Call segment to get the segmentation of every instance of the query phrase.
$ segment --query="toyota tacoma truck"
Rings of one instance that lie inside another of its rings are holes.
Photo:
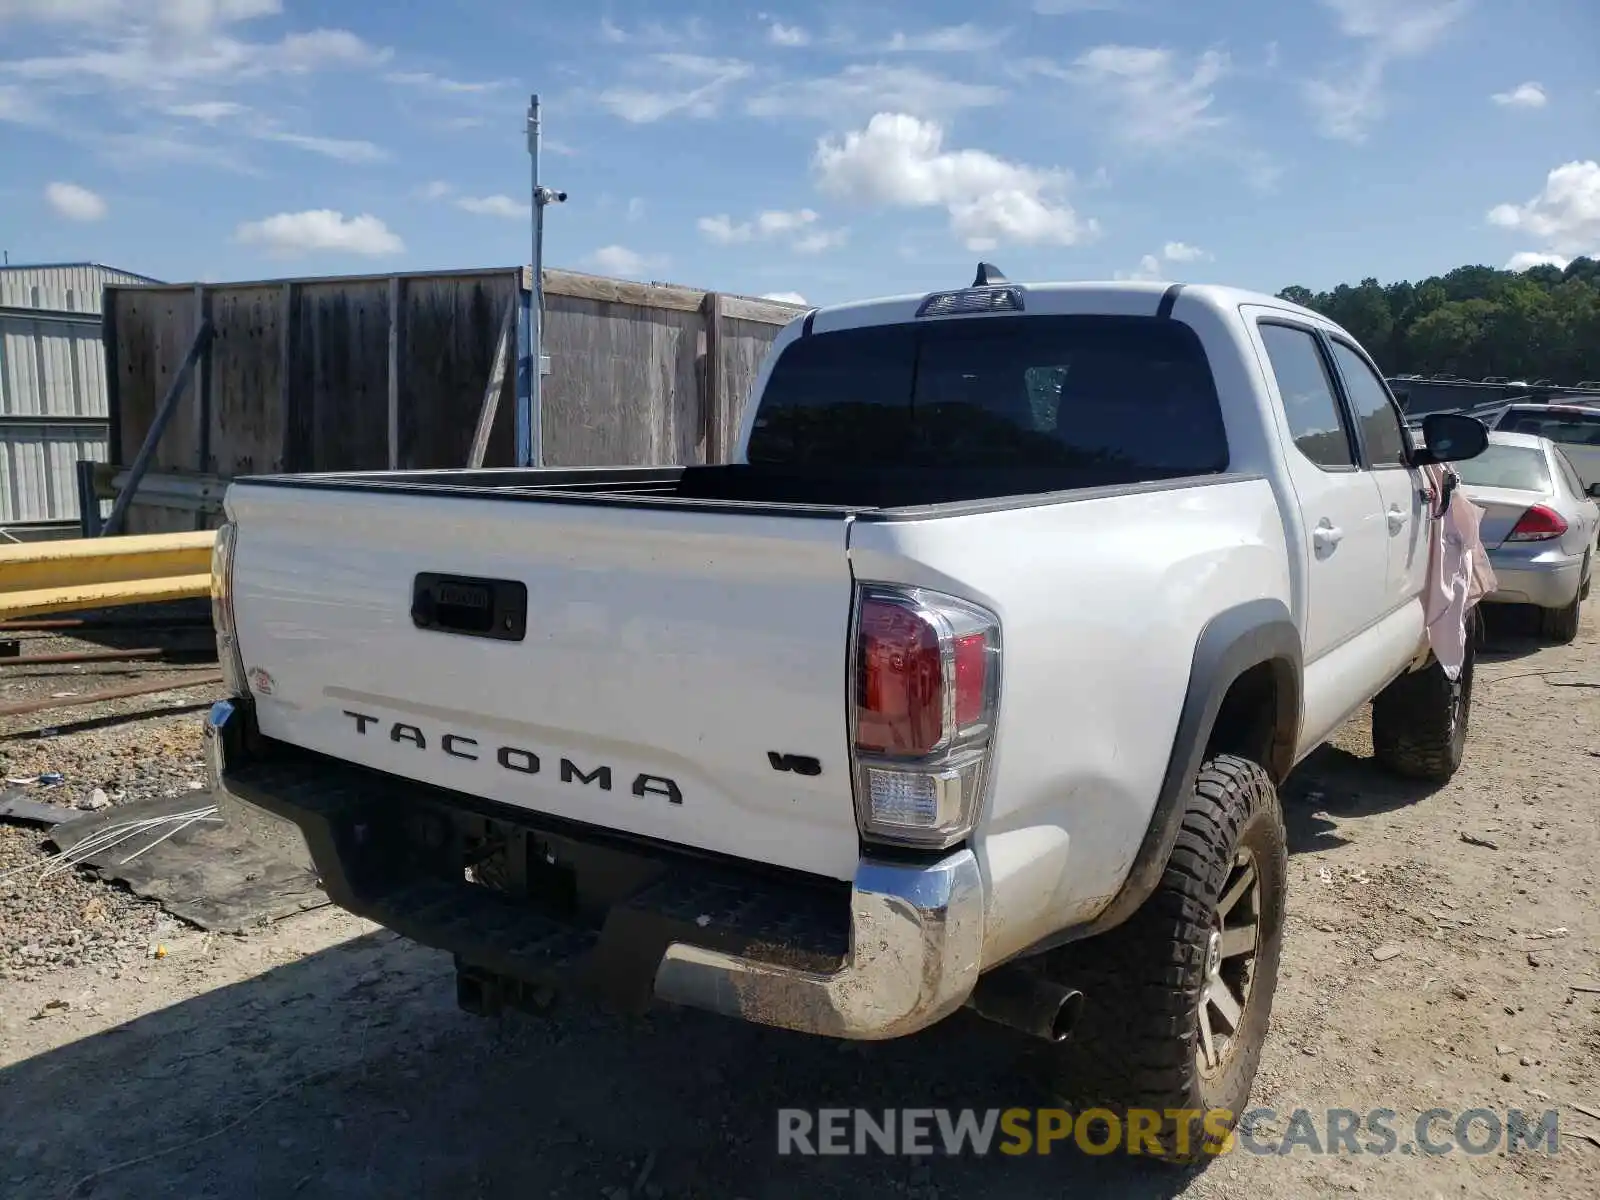
[[[1434,500],[1423,467],[1481,452],[1485,428],[1462,414],[1431,414],[1415,444],[1381,375],[1353,338],[1320,315],[1273,297],[1210,286],[1010,282],[986,264],[970,288],[814,309],[780,331],[756,380],[733,463],[707,466],[456,470],[261,476],[233,482],[216,542],[213,592],[220,658],[232,693],[206,719],[213,784],[224,815],[316,871],[334,903],[456,957],[459,1003],[475,1012],[544,1005],[565,990],[635,1011],[658,1001],[838,1039],[910,1035],[965,1008],[1030,1035],[1055,1095],[1069,1104],[1158,1110],[1162,1153],[1178,1160],[1215,1150],[1226,1121],[1180,1130],[1181,1110],[1243,1110],[1267,1029],[1284,928],[1286,848],[1277,788],[1296,764],[1370,700],[1376,759],[1398,773],[1444,782],[1462,762],[1473,665],[1449,673],[1428,649],[1424,599]]]

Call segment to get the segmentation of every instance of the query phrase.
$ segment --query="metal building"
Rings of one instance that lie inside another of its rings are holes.
[[[75,464],[80,459],[104,460],[107,452],[108,404],[101,330],[102,295],[105,284],[154,283],[147,277],[93,263],[0,266],[0,541],[72,535],[79,525]]]

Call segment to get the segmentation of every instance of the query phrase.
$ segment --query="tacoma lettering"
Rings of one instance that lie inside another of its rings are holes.
[[[581,787],[592,785],[603,791],[612,791],[614,771],[610,765],[598,764],[586,768],[563,756],[559,761],[559,779],[561,783]],[[631,793],[638,798],[658,797],[673,805],[683,805],[683,794],[678,784],[669,777],[640,773],[631,781]],[[494,749],[494,761],[502,769],[525,775],[540,775],[542,764],[539,754],[529,749],[513,746],[499,746]],[[446,756],[473,762],[483,761],[479,740],[469,736],[447,732],[438,734],[433,745]],[[387,736],[391,743],[409,745],[420,751],[430,751],[429,736],[421,727],[403,722],[388,723]],[[357,735],[366,736],[370,727],[383,724],[377,716],[344,709],[343,714],[353,721]]]

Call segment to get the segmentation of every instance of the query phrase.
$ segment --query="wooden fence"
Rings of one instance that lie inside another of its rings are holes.
[[[532,274],[527,267],[472,272],[304,279],[232,284],[106,287],[104,329],[113,463],[131,464],[203,319],[214,334],[150,464],[154,474],[223,479],[256,472],[439,468],[467,465],[484,414],[484,465],[513,465],[516,397],[530,367],[524,311]],[[805,309],[796,306],[669,285],[643,284],[547,269],[543,341],[551,365],[543,381],[542,425],[544,461],[551,466],[726,462],[736,439],[745,400],[770,344],[782,326]],[[216,514],[166,506],[158,490],[129,511],[128,532],[163,532],[214,524]],[[499,348],[511,361],[491,402],[487,394]]]

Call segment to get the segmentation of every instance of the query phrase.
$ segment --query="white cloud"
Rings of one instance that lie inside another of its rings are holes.
[[[762,211],[751,221],[737,222],[727,214],[703,217],[697,221],[697,227],[708,240],[721,245],[741,244],[756,241],[782,240],[798,253],[814,254],[842,245],[847,239],[847,230],[827,230],[818,228],[819,214],[809,208],[791,211],[777,210]]]
[[[334,160],[360,164],[369,164],[387,160],[389,156],[387,151],[369,141],[338,139],[271,130],[260,130],[252,134],[262,140],[287,145]]]
[[[1526,108],[1541,108],[1546,106],[1548,98],[1543,86],[1539,82],[1530,81],[1523,83],[1508,91],[1493,94],[1491,98],[1494,103],[1503,107]]]
[[[413,194],[418,198],[430,201],[437,201],[445,198],[452,194],[454,190],[453,185],[445,181],[435,180],[419,187]]]
[[[940,27],[913,34],[895,32],[884,48],[890,52],[950,53],[967,53],[993,49],[1005,41],[1009,35],[1008,29],[986,29],[970,22],[957,25]]]
[[[209,125],[218,123],[231,117],[241,115],[248,111],[245,105],[229,101],[206,101],[186,104],[176,104],[167,106],[162,110],[168,115],[200,121]]]
[[[599,30],[602,41],[615,45],[627,44],[657,47],[673,47],[706,40],[706,28],[699,18],[692,17],[673,27],[658,21],[646,22],[628,31],[605,17],[601,19]]]
[[[1505,270],[1515,272],[1523,272],[1537,266],[1549,265],[1564,270],[1570,260],[1560,255],[1534,252],[1520,252],[1513,255],[1506,265]]]
[[[656,267],[664,264],[664,259],[642,254],[620,245],[613,244],[601,247],[589,255],[589,262],[605,274],[622,277],[639,278]]]
[[[1008,93],[997,85],[960,82],[910,65],[853,64],[832,76],[782,82],[751,98],[745,109],[752,116],[781,119],[799,117],[842,122],[862,121],[878,113],[899,112],[927,118],[947,116],[963,110],[1000,104]]]
[[[0,117],[45,127],[115,163],[189,162],[212,168],[249,172],[252,168],[234,138],[207,136],[206,129],[253,111],[228,94],[327,69],[355,69],[384,61],[390,54],[348,30],[323,28],[260,32],[256,22],[282,14],[281,0],[0,0],[0,21],[40,27],[40,34],[28,40],[29,55],[0,60]],[[346,161],[372,161],[383,154],[368,142],[313,138],[278,130],[275,123],[259,119],[239,132],[259,140],[281,142]],[[27,92],[27,110],[15,112],[5,98],[14,86]],[[174,118],[190,124],[188,129],[174,128]],[[6,36],[5,45],[25,44]]]
[[[1212,260],[1213,255],[1198,247],[1178,241],[1165,242],[1160,254],[1147,254],[1141,257],[1139,264],[1133,271],[1116,272],[1116,278],[1131,280],[1156,280],[1173,277],[1174,273],[1166,268],[1164,264],[1183,263],[1192,263]]]
[[[503,194],[495,194],[484,197],[460,197],[455,202],[457,207],[469,213],[511,219],[527,220],[531,215],[531,204],[521,202]]]
[[[0,121],[30,126],[43,120],[43,114],[30,92],[22,88],[10,85],[0,85]]]
[[[1141,257],[1138,267],[1131,271],[1119,271],[1115,273],[1115,278],[1123,280],[1144,281],[1152,281],[1162,279],[1164,274],[1160,259],[1154,255],[1147,254]]]
[[[843,246],[848,240],[848,230],[843,228],[829,230],[815,230],[807,233],[793,242],[792,249],[797,253],[810,255],[822,253]]]
[[[639,220],[644,215],[646,204],[642,197],[631,197],[627,203],[625,219],[631,222]]]
[[[1123,0],[1034,0],[1033,11],[1041,15],[1068,15],[1101,11],[1115,11],[1123,7]]]
[[[775,19],[768,22],[767,40],[770,44],[787,47],[802,47],[808,45],[811,40],[809,33],[802,27],[795,25],[786,25]]]
[[[327,66],[355,66],[374,65],[387,61],[393,52],[386,48],[374,47],[352,32],[340,29],[316,29],[308,32],[287,34],[277,45],[269,47],[263,61],[264,69],[279,69],[293,73],[301,73]]]
[[[749,241],[753,235],[752,227],[747,223],[737,225],[727,213],[714,216],[702,217],[697,222],[697,227],[706,238],[718,244],[725,245]]]
[[[1173,51],[1163,48],[1103,44],[1084,53],[1064,72],[1040,63],[1030,64],[1035,70],[1065,78],[1077,85],[1083,101],[1103,107],[1110,115],[1113,133],[1124,143],[1140,149],[1165,149],[1188,145],[1228,122],[1214,110],[1214,85],[1230,71],[1228,55],[1212,50],[1200,53],[1191,65],[1181,63]]]
[[[324,209],[280,213],[262,220],[242,223],[237,228],[234,238],[243,244],[260,246],[273,257],[296,257],[311,253],[343,253],[374,257],[396,255],[404,252],[404,243],[378,218],[368,214],[347,218],[338,211]]]
[[[1361,44],[1357,59],[1339,64],[1321,78],[1307,81],[1302,88],[1320,132],[1327,137],[1357,143],[1364,141],[1371,126],[1385,114],[1387,105],[1383,90],[1385,71],[1394,60],[1420,56],[1433,48],[1467,10],[1467,0],[1321,0],[1332,12],[1343,35]]]
[[[439,76],[429,72],[393,72],[384,76],[386,81],[397,85],[448,94],[481,94],[505,88],[509,82],[502,80],[480,81],[461,81]]]
[[[1491,224],[1525,233],[1544,244],[1544,254],[1559,256],[1600,256],[1600,161],[1570,161],[1550,171],[1541,192],[1522,204],[1501,204],[1489,211],[1487,218]]]
[[[1096,233],[1095,222],[1082,220],[1062,196],[1070,177],[1064,172],[1017,164],[976,149],[946,150],[941,126],[903,113],[879,113],[862,130],[851,132],[839,140],[821,139],[813,163],[824,191],[855,202],[907,208],[945,208],[952,230],[969,250],[986,250],[1003,243],[1073,245]]]
[[[763,294],[760,298],[766,300],[799,306],[806,306],[808,302],[804,296],[799,293],[790,291]]]
[[[108,207],[103,198],[94,192],[79,185],[67,182],[51,182],[44,190],[45,197],[52,210],[65,219],[81,222],[91,222],[101,220],[107,215]]]
[[[740,60],[712,58],[700,55],[674,52],[656,54],[632,68],[634,74],[646,77],[648,82],[615,86],[601,92],[598,98],[601,105],[620,118],[633,123],[651,123],[677,114],[703,119],[716,115],[724,95],[733,85],[753,74],[753,66]]]

